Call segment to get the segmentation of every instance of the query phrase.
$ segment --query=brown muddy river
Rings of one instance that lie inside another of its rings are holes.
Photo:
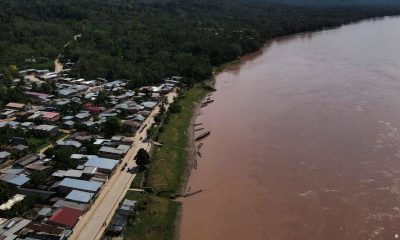
[[[273,41],[257,54],[245,57],[239,66],[228,69],[217,76],[216,83],[217,92],[212,94],[215,102],[204,108],[197,120],[211,131],[211,135],[203,140],[202,157],[198,159],[198,168],[192,172],[188,185],[192,191],[203,189],[201,193],[184,199],[180,240],[247,240],[317,240],[400,239],[400,192],[400,18],[385,18],[376,20],[369,20],[335,29],[286,37]]]

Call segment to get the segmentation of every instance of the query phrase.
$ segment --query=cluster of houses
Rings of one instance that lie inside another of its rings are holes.
[[[33,195],[41,197],[48,204],[41,204],[40,207],[35,206],[37,215],[29,219],[18,217],[7,219],[0,218],[0,239],[66,239],[72,232],[74,227],[84,213],[88,210],[100,191],[134,143],[129,137],[117,135],[110,138],[76,129],[77,124],[96,129],[110,117],[119,117],[122,121],[124,132],[135,133],[150,114],[153,108],[163,99],[163,95],[171,91],[179,83],[180,77],[167,78],[160,86],[141,87],[137,93],[127,89],[127,80],[108,81],[100,78],[94,80],[74,79],[68,77],[68,69],[57,73],[44,70],[29,69],[20,72],[21,76],[32,76],[39,81],[55,81],[57,88],[55,95],[32,91],[27,83],[27,88],[24,94],[30,102],[9,102],[0,112],[0,129],[10,128],[28,132],[35,138],[42,139],[55,139],[50,143],[54,149],[65,148],[73,151],[68,160],[74,162],[76,167],[69,169],[53,169],[55,158],[50,155],[27,150],[31,149],[27,140],[20,137],[14,137],[5,145],[0,147],[0,180],[17,188],[19,193],[0,205],[0,212],[12,209],[14,205]],[[110,227],[117,231],[121,225],[121,221],[126,223],[126,219],[134,207],[134,202],[127,201],[122,203]],[[34,177],[48,174],[51,169],[49,180],[41,186],[36,186],[32,184]],[[107,92],[106,104],[101,105],[95,103],[102,91]],[[80,110],[72,114],[66,110],[73,104],[78,105]],[[16,157],[15,151],[25,151],[23,156]],[[95,152],[87,150],[90,146]],[[23,80],[28,82],[30,77]]]
[[[2,170],[0,180],[19,188],[19,193],[7,202],[0,206],[0,211],[10,209],[17,203],[27,197],[34,195],[46,200],[49,206],[42,206],[37,211],[37,216],[33,219],[14,218],[4,221],[3,225],[0,225],[0,238],[7,235],[7,239],[16,239],[17,237],[29,237],[32,239],[44,239],[48,237],[52,239],[62,239],[68,236],[75,225],[79,220],[80,216],[88,210],[105,183],[114,172],[124,156],[132,146],[133,142],[131,139],[121,136],[115,136],[110,139],[96,138],[85,133],[77,133],[66,139],[57,141],[55,146],[73,148],[75,153],[71,154],[70,158],[77,163],[77,167],[73,169],[61,170],[55,170],[51,175],[51,181],[44,190],[42,186],[33,187],[29,185],[32,174],[44,171],[50,168],[53,159],[42,154],[33,153],[26,156],[13,162],[11,167]],[[93,145],[97,145],[98,150],[98,154],[94,155],[84,154],[80,153],[86,141],[91,141]],[[21,222],[18,228],[14,228],[10,227],[12,222]]]

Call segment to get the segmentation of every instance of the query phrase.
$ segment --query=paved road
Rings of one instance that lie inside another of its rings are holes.
[[[146,131],[154,122],[154,117],[159,111],[159,106],[156,106],[149,116],[145,121],[142,126],[146,126],[141,133],[137,132],[134,138],[134,142],[131,148],[123,159],[117,170],[103,188],[95,202],[91,207],[90,210],[83,215],[78,223],[75,227],[73,233],[69,239],[74,240],[85,240],[100,239],[105,229],[104,222],[109,223],[119,203],[124,197],[127,191],[130,187],[130,185],[136,174],[129,173],[125,170],[121,171],[122,166],[126,163],[128,164],[127,168],[135,167],[136,165],[133,159],[139,149],[142,148],[149,150],[151,144],[142,142],[140,139],[146,139]],[[172,102],[176,92],[171,92],[166,97],[168,98],[168,102]]]

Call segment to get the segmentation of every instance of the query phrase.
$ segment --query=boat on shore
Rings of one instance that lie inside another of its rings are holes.
[[[209,131],[205,131],[207,132],[202,133],[194,139],[197,141],[200,140],[208,136],[208,134],[209,136],[211,132]]]

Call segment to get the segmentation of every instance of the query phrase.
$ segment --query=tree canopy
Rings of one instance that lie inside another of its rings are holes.
[[[150,164],[150,158],[149,154],[145,149],[141,148],[142,149],[139,149],[135,157],[136,163],[138,166],[143,168],[144,167],[149,164]]]
[[[170,0],[166,1],[156,0],[143,1],[125,0],[18,0],[5,0],[0,2],[0,72],[7,79],[23,68],[48,66],[61,52],[64,56],[61,60],[65,62],[69,60],[75,63],[72,74],[77,77],[91,78],[102,77],[109,79],[127,78],[131,80],[129,86],[133,88],[160,81],[166,76],[180,75],[190,82],[206,79],[212,75],[213,67],[235,59],[242,55],[259,49],[268,39],[287,34],[330,27],[365,18],[400,14],[400,3],[393,0],[350,0],[346,1],[310,0],[295,1],[291,0],[280,1],[274,0]],[[5,90],[0,87],[0,91],[15,91],[10,94],[1,94],[1,101],[8,101],[19,96],[17,90]],[[44,86],[46,92],[52,92],[52,86]],[[83,35],[73,40],[78,33]],[[68,47],[63,46],[68,42]]]

